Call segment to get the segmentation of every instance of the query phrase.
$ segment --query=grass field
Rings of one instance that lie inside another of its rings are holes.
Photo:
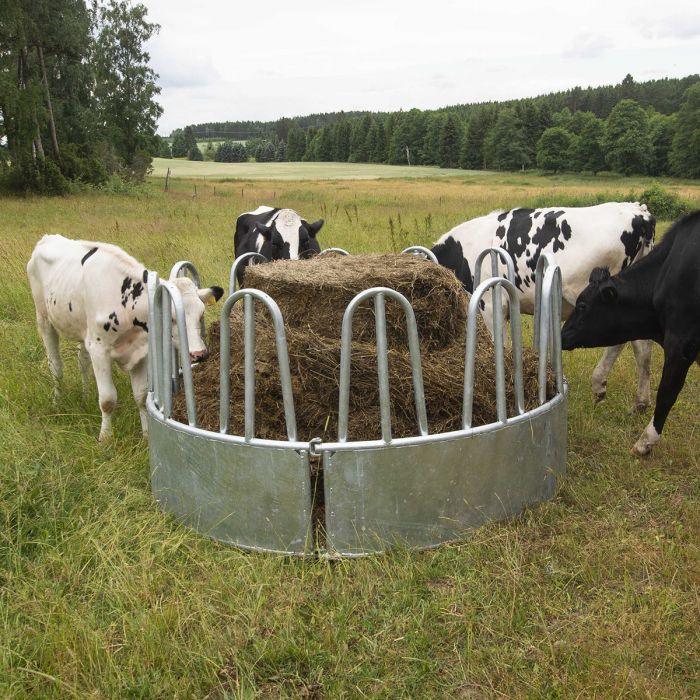
[[[63,199],[0,199],[1,329],[5,356],[0,375],[0,694],[8,698],[575,698],[691,698],[700,696],[700,370],[694,366],[654,456],[640,461],[628,451],[648,418],[628,415],[636,379],[631,353],[626,349],[610,379],[607,401],[593,405],[588,379],[600,353],[580,350],[564,356],[570,391],[568,475],[555,499],[509,522],[483,527],[462,544],[422,553],[398,552],[357,561],[305,561],[245,553],[206,540],[159,512],[149,492],[147,449],[125,375],[116,376],[121,402],[115,414],[115,441],[107,447],[98,446],[99,415],[95,389],[83,404],[74,349],[64,344],[67,391],[56,407],[52,404],[48,369],[36,330],[24,266],[37,239],[46,231],[117,243],[163,275],[177,259],[193,259],[207,284],[227,284],[235,216],[262,203],[293,206],[307,217],[327,219],[319,240],[357,252],[398,250],[411,243],[429,244],[455,223],[502,206],[582,203],[644,189],[648,180],[544,178],[527,174],[479,176],[461,172],[459,178],[361,181],[175,181],[167,194],[158,178],[143,196],[81,195]],[[666,183],[700,207],[700,183]],[[653,368],[654,387],[659,379],[660,353],[656,350]]]
[[[169,167],[173,178],[185,178],[276,180],[303,180],[405,178],[450,177],[466,174],[471,171],[422,166],[402,166],[356,163],[323,163],[317,162],[289,163],[285,162],[261,163],[250,162],[242,163],[223,163],[156,158],[153,162],[153,177],[164,177]]]

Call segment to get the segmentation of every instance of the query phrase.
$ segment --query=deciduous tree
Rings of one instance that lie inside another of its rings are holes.
[[[673,174],[682,177],[696,178],[700,176],[700,83],[696,83],[685,91],[682,103],[676,118],[676,129],[669,158],[670,167]]]
[[[614,107],[607,120],[603,144],[607,164],[614,170],[626,175],[633,174],[644,174],[648,172],[653,156],[653,150],[650,136],[648,119],[644,110],[636,101],[629,99],[623,99]]]

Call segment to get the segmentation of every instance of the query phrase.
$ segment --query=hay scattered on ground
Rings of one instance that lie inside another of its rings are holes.
[[[268,293],[278,304],[285,320],[299,439],[305,441],[315,437],[334,441],[337,436],[341,323],[345,307],[358,292],[374,286],[386,286],[403,294],[414,307],[420,340],[425,393],[430,433],[458,430],[461,426],[467,296],[451,271],[414,256],[371,256],[324,257],[307,261],[284,261],[247,267],[245,284]],[[356,311],[354,322],[350,405],[349,440],[379,439],[380,426],[373,302],[369,302]],[[256,437],[271,439],[286,439],[284,410],[277,363],[274,330],[267,314],[259,304],[256,319]],[[392,425],[394,438],[417,434],[410,362],[403,313],[398,304],[388,299],[386,306]],[[219,325],[213,324],[209,333],[210,359],[194,372],[198,424],[205,429],[219,431]],[[494,347],[483,323],[479,318],[475,374],[473,425],[480,425],[496,421]],[[231,371],[230,432],[243,435],[244,377],[242,302],[231,315]],[[537,405],[537,357],[526,349],[523,360],[526,406],[531,409]],[[509,414],[514,411],[511,353],[505,350]],[[175,415],[181,420],[186,415],[183,394],[175,398]]]

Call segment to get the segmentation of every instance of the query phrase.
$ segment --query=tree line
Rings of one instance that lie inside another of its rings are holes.
[[[684,177],[700,177],[700,75],[677,79],[666,79],[637,84],[629,74],[619,85],[573,90],[521,100],[460,106],[432,111],[414,109],[405,112],[314,115],[256,124],[253,149],[230,142],[221,143],[211,159],[232,162],[248,159],[265,160],[355,162],[422,165],[469,169],[517,170],[536,167],[546,171],[597,172],[608,169],[627,174],[674,175]],[[176,149],[176,140],[187,131],[196,146],[196,138],[244,125],[251,130],[253,122],[230,122],[214,124],[193,125],[174,132],[172,156],[189,154]]]
[[[0,186],[18,191],[66,192],[71,181],[103,186],[112,176],[129,181],[143,178],[157,149],[156,125],[162,110],[155,98],[160,91],[144,45],[160,27],[148,21],[146,7],[124,0],[5,0],[0,17]]]

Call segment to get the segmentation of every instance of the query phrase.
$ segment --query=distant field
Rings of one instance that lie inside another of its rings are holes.
[[[153,176],[164,177],[169,167],[171,171],[171,177],[182,178],[238,179],[251,180],[298,180],[412,178],[464,176],[471,171],[420,166],[397,166],[373,164],[325,163],[310,162],[298,163],[222,163],[190,161],[179,159],[167,159],[155,158],[153,162]],[[206,144],[200,144],[200,150],[206,148]]]

